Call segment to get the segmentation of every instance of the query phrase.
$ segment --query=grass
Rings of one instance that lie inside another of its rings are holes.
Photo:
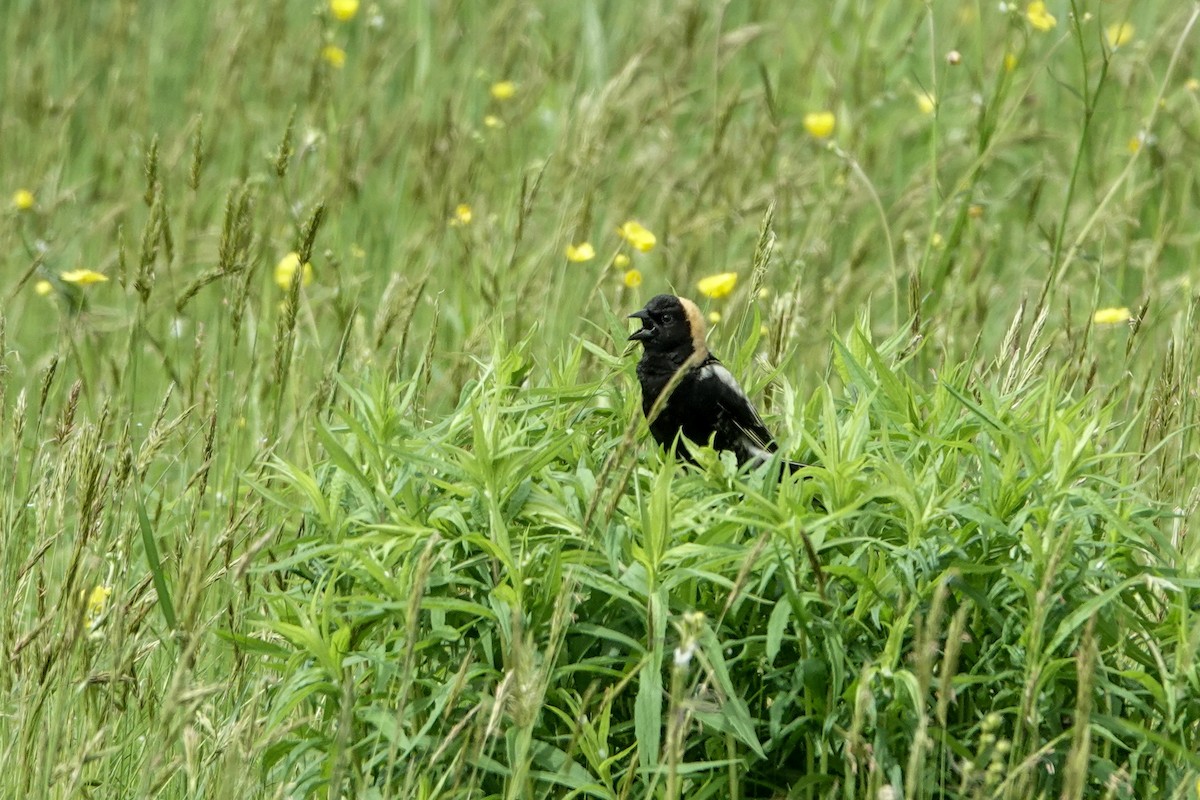
[[[0,573],[12,608],[0,620],[0,794],[36,797],[279,797],[1194,798],[1200,773],[1197,493],[1197,249],[1195,8],[1165,4],[1049,2],[1055,27],[1038,31],[1021,4],[694,4],[374,3],[339,23],[324,4],[271,3],[178,9],[115,0],[81,9],[14,1],[0,37],[4,287],[0,340]],[[645,434],[624,315],[671,289],[720,314],[709,341],[756,397],[787,453],[813,466],[782,482],[699,449],[700,470],[665,461]],[[699,298],[697,279],[732,270],[740,280],[728,298]],[[615,234],[631,218],[657,235],[645,253]],[[832,138],[809,135],[805,113],[833,112]],[[598,255],[574,264],[564,248],[586,240]],[[110,279],[88,285],[63,278],[83,268]]]

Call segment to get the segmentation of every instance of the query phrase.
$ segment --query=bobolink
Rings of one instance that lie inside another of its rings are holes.
[[[650,299],[644,308],[628,316],[642,321],[643,327],[630,335],[628,340],[640,342],[645,349],[636,369],[643,395],[643,412],[650,418],[656,402],[678,371],[680,378],[649,425],[656,442],[683,459],[692,460],[685,447],[675,443],[680,434],[694,442],[733,452],[739,464],[765,462],[778,447],[743,390],[728,369],[707,350],[706,326],[698,307],[690,300],[672,295],[660,294]],[[790,471],[802,467],[799,463],[785,461],[784,466]]]

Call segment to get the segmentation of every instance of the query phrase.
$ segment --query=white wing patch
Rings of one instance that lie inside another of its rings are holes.
[[[746,395],[734,377],[724,365],[719,363],[711,363],[701,367],[699,376],[701,379],[714,378],[718,380],[746,400]]]

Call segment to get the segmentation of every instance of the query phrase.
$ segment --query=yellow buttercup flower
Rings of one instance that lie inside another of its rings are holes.
[[[329,0],[329,6],[331,14],[339,21],[345,22],[351,20],[356,14],[360,5],[359,0]]]
[[[639,287],[642,283],[642,275],[640,271],[636,269],[630,269],[624,275],[623,280],[626,287],[633,288]]]
[[[1110,47],[1115,49],[1129,42],[1133,39],[1135,30],[1131,23],[1125,22],[1109,25],[1106,29],[1106,38]]]
[[[34,288],[35,293],[40,296],[48,296],[53,290],[53,286],[48,280],[39,280],[35,283]]]
[[[714,310],[708,314],[708,320],[710,324],[716,324],[720,322],[722,318],[722,314],[718,311]]]
[[[1045,32],[1051,30],[1056,26],[1057,22],[1056,18],[1047,10],[1046,3],[1042,0],[1033,0],[1028,5],[1026,11],[1026,17],[1032,27],[1039,31]]]
[[[102,585],[96,585],[87,596],[87,611],[90,616],[98,616],[105,610],[108,600],[112,593],[112,588]]]
[[[934,95],[926,91],[921,91],[916,93],[916,101],[918,108],[923,114],[930,115],[935,111],[937,104]]]
[[[706,277],[698,281],[697,287],[701,294],[714,299],[718,299],[726,296],[731,293],[737,284],[738,276],[736,272],[727,272]]]
[[[470,224],[473,218],[473,211],[470,205],[463,203],[456,206],[454,215],[448,223],[452,226],[464,226]]]
[[[494,99],[501,101],[505,101],[514,97],[517,92],[517,86],[512,80],[505,80],[493,83],[489,91]]]
[[[629,256],[623,253],[618,253],[613,260],[613,266],[619,269],[624,269],[629,266],[630,262]]]
[[[113,590],[109,586],[97,585],[89,592],[82,593],[85,601],[85,623],[90,628],[96,627],[107,608],[108,602]]]
[[[1015,70],[1019,62],[1017,56],[1011,52],[1007,52],[1004,57],[1003,64],[1005,71],[1010,72]]]
[[[1093,316],[1093,322],[1097,325],[1110,325],[1124,323],[1130,321],[1132,318],[1129,307],[1112,307],[1097,310]]]
[[[568,245],[565,251],[566,258],[572,262],[580,263],[592,260],[595,256],[595,249],[591,243],[586,241],[576,245]]]
[[[101,282],[106,282],[110,279],[103,274],[89,269],[81,269],[61,273],[60,278],[63,282],[79,285],[88,285]]]
[[[655,246],[657,240],[655,235],[638,222],[630,219],[622,225],[618,230],[619,235],[632,246],[641,252],[647,252]]]
[[[286,291],[290,288],[294,275],[300,267],[300,255],[295,252],[290,252],[277,263],[274,272],[274,281],[282,289]],[[306,262],[303,266],[301,281],[302,286],[308,286],[313,280],[313,268],[311,262]]]
[[[808,133],[815,138],[821,139],[828,138],[834,131],[836,124],[836,117],[831,111],[822,111],[809,113],[805,115],[803,122],[805,128]]]
[[[31,209],[35,203],[35,198],[31,191],[23,188],[17,190],[12,197],[12,204],[17,210],[24,211]]]
[[[346,54],[343,49],[335,45],[326,45],[321,52],[321,57],[331,66],[336,69],[340,69],[344,67],[346,59]]]
[[[493,129],[503,128],[505,125],[504,121],[498,116],[489,114],[483,118],[483,122],[486,127]]]

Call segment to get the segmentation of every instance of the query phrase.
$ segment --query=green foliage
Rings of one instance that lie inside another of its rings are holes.
[[[0,795],[27,797],[1005,797],[1192,797],[1198,779],[1197,572],[1197,260],[1195,7],[1162,3],[961,3],[432,2],[216,4],[14,3],[0,32],[0,260],[0,577],[10,608],[0,620]],[[715,320],[709,341],[756,398],[787,454],[811,464],[796,480],[743,472],[701,446],[698,470],[664,461],[644,435],[623,315],[667,289],[694,296]],[[697,297],[700,277],[736,272],[731,295]],[[646,251],[616,234],[633,219],[657,237]],[[587,242],[596,257],[572,261],[566,247]]]

